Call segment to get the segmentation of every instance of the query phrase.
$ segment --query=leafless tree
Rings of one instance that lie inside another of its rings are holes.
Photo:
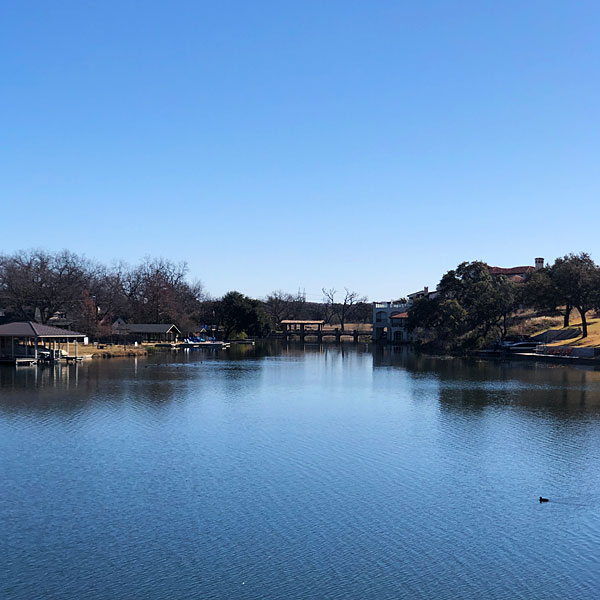
[[[82,291],[86,286],[90,265],[85,259],[65,250],[55,254],[40,250],[18,251],[17,253],[0,257],[0,285],[2,300],[12,308],[17,317],[26,320],[38,320],[44,324],[58,311],[69,310],[78,311],[82,300]]]
[[[119,315],[129,321],[146,322],[175,322],[183,330],[194,329],[199,316],[201,303],[206,297],[200,280],[190,283],[186,280],[187,264],[149,258],[133,268],[121,263],[108,267],[67,251],[52,253],[41,250],[28,250],[0,256],[0,304],[14,319],[35,320],[45,323],[57,312],[65,312],[72,324],[93,336],[109,334],[112,320]]]
[[[336,306],[335,297],[338,291],[333,288],[325,289],[327,288],[322,288],[323,295],[323,320],[328,324],[330,324],[336,312],[335,307]]]
[[[330,322],[332,316],[336,316],[340,323],[340,327],[343,331],[347,322],[356,314],[360,305],[366,302],[366,297],[361,297],[357,292],[351,291],[346,288],[344,297],[341,302],[336,302],[335,298],[337,291],[333,288],[328,289],[322,288],[327,317],[325,321]]]
[[[305,302],[304,297],[299,291],[296,295],[278,290],[270,293],[264,301],[265,310],[274,324],[279,325],[282,320],[291,319],[296,319],[301,318],[303,309]]]
[[[176,263],[163,258],[151,258],[147,257],[141,264],[125,272],[124,283],[124,290],[127,298],[129,310],[129,317],[137,322],[153,322],[157,323],[172,322],[178,323],[183,332],[195,328],[199,315],[201,302],[205,299],[205,293],[201,281],[196,281],[190,284],[186,279],[188,268],[186,262]]]

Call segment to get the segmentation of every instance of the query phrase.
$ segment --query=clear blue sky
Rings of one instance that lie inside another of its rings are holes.
[[[148,254],[188,261],[193,278],[200,278],[214,296],[233,289],[258,297],[274,289],[305,290],[309,299],[319,299],[321,287],[352,288],[374,299],[390,299],[438,282],[444,272],[464,260],[481,259],[500,266],[532,264],[535,255],[551,259],[566,252],[586,250],[600,261],[598,214],[600,183],[600,5],[597,1],[327,2],[145,2],[4,0],[0,7],[0,251],[34,247],[67,248],[107,262],[121,258],[133,263]]]

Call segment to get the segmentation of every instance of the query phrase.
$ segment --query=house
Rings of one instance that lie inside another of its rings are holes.
[[[373,341],[392,341],[394,332],[392,326],[397,323],[391,320],[398,315],[406,314],[413,302],[397,302],[392,301],[388,302],[373,302],[373,330],[372,337]]]
[[[426,286],[421,290],[407,295],[407,302],[373,302],[373,329],[372,340],[376,342],[386,341],[394,343],[409,343],[413,341],[412,333],[407,329],[408,312],[417,300],[424,298],[433,299],[440,295],[437,288],[431,291]],[[535,260],[535,266],[520,266],[507,268],[487,266],[492,275],[505,275],[515,283],[523,283],[529,274],[544,267],[544,259],[538,256]]]
[[[492,275],[505,275],[510,280],[515,283],[523,283],[529,274],[544,267],[544,258],[538,256],[535,260],[535,266],[521,266],[506,268],[492,266],[488,266],[489,270]]]
[[[413,293],[407,296],[409,304],[413,304],[417,300],[423,298],[431,299],[435,298],[438,294],[437,287],[435,291],[430,291],[427,285],[423,289]]]
[[[181,336],[181,332],[175,324],[152,324],[126,323],[122,318],[118,318],[112,325],[112,329],[113,335],[117,335],[126,338],[131,341],[144,342],[176,342]]]
[[[430,291],[426,285],[423,289],[408,295],[406,301],[373,302],[373,328],[372,341],[385,341],[403,343],[412,341],[412,337],[409,333],[406,324],[409,310],[417,300],[422,298],[433,299],[440,293],[436,290]]]

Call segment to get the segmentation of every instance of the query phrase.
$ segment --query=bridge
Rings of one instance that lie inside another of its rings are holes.
[[[371,338],[371,332],[356,329],[350,330],[343,330],[339,328],[329,329],[324,329],[324,320],[283,320],[281,323],[283,339],[287,341],[298,339],[303,342],[308,338],[316,338],[318,343],[322,343],[325,338],[335,338],[335,343],[340,343],[343,338],[352,338],[353,343],[359,343],[360,336]]]

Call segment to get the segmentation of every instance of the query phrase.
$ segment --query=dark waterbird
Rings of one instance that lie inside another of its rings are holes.
[[[545,498],[544,499],[541,495],[539,498],[539,501],[540,503],[549,502],[549,499]]]

